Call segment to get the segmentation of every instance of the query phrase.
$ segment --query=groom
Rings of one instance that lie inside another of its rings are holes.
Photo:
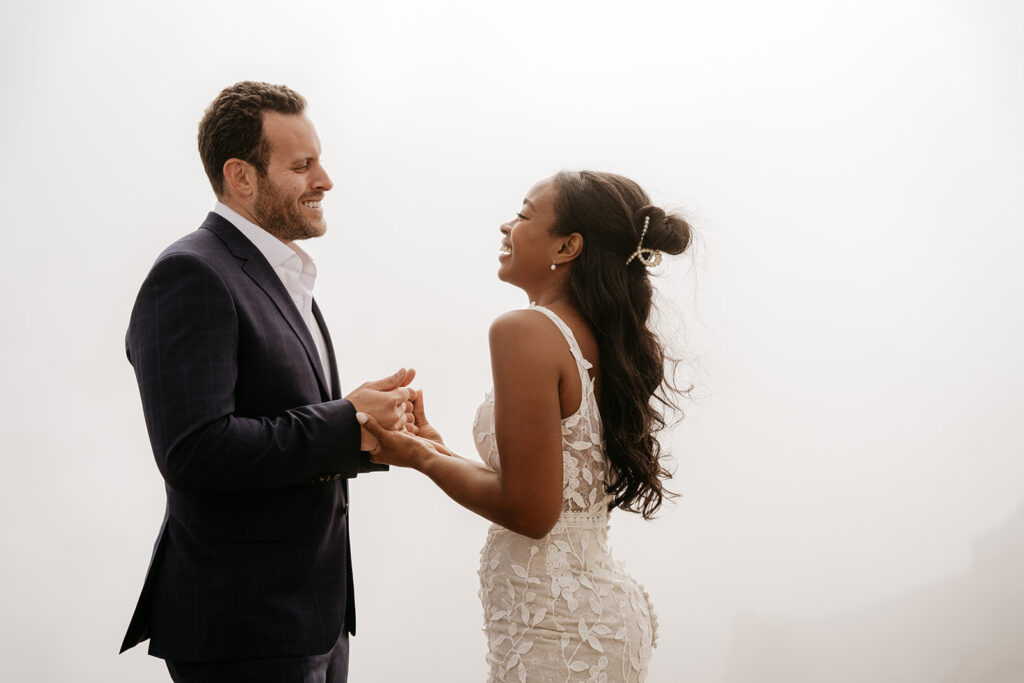
[[[165,660],[174,681],[309,681],[341,683],[347,680],[349,634],[356,633],[349,551],[347,479],[378,469],[362,451],[357,409],[396,429],[405,424],[413,370],[361,385],[342,399],[331,338],[312,293],[317,267],[295,241],[322,235],[326,229],[321,203],[332,184],[320,162],[320,143],[300,95],[286,87],[245,81],[223,90],[207,109],[199,127],[199,152],[218,201],[199,229],[175,242],[160,255],[139,291],[126,336],[127,354],[136,374],[153,451],[165,483],[167,506],[142,592],[120,651],[150,638],[149,653]]]

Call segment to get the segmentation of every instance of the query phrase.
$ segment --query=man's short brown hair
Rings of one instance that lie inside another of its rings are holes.
[[[265,176],[269,159],[269,145],[263,136],[262,114],[266,111],[298,115],[304,112],[306,101],[302,96],[285,86],[252,81],[243,81],[223,89],[207,108],[199,125],[198,140],[199,151],[206,173],[217,196],[221,197],[224,192],[223,166],[229,159],[238,158],[253,165],[260,176]]]

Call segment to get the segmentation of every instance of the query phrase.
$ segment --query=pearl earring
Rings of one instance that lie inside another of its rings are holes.
[[[556,265],[553,261],[550,268],[552,271],[556,270]]]

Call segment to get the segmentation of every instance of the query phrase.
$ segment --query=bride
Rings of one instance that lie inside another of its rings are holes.
[[[645,590],[612,558],[607,541],[609,511],[616,507],[651,518],[669,493],[662,484],[670,475],[660,463],[656,434],[666,423],[652,399],[672,408],[675,391],[665,376],[663,345],[648,326],[653,291],[648,272],[667,254],[681,254],[690,242],[690,227],[683,219],[654,206],[639,185],[622,176],[592,172],[562,172],[531,187],[516,217],[503,225],[498,277],[526,291],[531,306],[503,314],[489,328],[493,387],[475,416],[474,435],[483,464],[453,454],[424,416],[422,392],[415,392],[413,433],[385,431],[372,417],[356,416],[377,442],[371,453],[373,461],[418,469],[461,505],[493,522],[481,555],[480,574],[491,681],[644,681],[656,639],[656,620]]]

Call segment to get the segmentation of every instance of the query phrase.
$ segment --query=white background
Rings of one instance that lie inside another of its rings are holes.
[[[163,484],[153,463],[123,336],[138,285],[162,247],[196,227],[214,203],[194,145],[201,111],[223,86],[246,78],[287,84],[307,96],[335,185],[325,204],[330,231],[307,246],[321,269],[316,293],[335,337],[345,388],[414,365],[433,420],[460,453],[472,454],[472,413],[490,382],[485,333],[492,318],[526,299],[495,279],[498,225],[513,214],[531,183],[562,168],[610,170],[632,176],[664,205],[682,210],[699,231],[694,251],[660,269],[672,344],[686,358],[681,373],[695,386],[685,420],[664,441],[676,457],[678,501],[650,523],[616,512],[611,525],[615,553],[649,590],[662,624],[649,681],[1012,681],[1024,668],[1016,645],[987,650],[945,629],[947,600],[958,601],[957,628],[1024,640],[1020,601],[1002,622],[959,590],[979,567],[974,542],[1023,513],[1024,465],[1020,420],[1024,333],[1021,317],[1024,154],[1024,10],[1016,2],[575,2],[142,2],[50,0],[0,8],[3,253],[0,548],[0,678],[6,681],[162,681],[166,670],[141,647],[117,657],[163,512]],[[360,635],[352,643],[352,681],[480,681],[486,673],[475,567],[487,524],[454,504],[413,471],[360,477],[350,487]],[[906,626],[889,640],[828,640],[827,623],[891,623],[894,609]],[[1004,604],[1020,581],[993,569],[983,582]],[[994,540],[996,557],[1020,557],[1024,534]],[[814,652],[801,644],[808,630],[824,634]]]

